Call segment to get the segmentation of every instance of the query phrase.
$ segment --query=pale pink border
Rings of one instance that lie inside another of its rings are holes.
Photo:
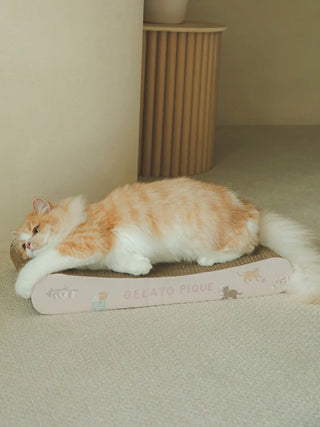
[[[280,293],[286,290],[286,284],[292,273],[292,268],[289,262],[282,258],[270,258],[248,264],[227,269],[182,276],[168,277],[106,278],[87,276],[66,275],[61,273],[50,275],[35,285],[32,295],[32,302],[36,310],[43,314],[52,314],[115,309],[201,301],[224,299],[223,288],[228,285],[233,291],[224,295],[230,298],[234,297],[239,298],[270,295]]]

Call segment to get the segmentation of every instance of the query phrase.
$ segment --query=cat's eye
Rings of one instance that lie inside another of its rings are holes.
[[[39,231],[39,225],[33,228],[33,235],[37,234]]]
[[[23,242],[22,247],[25,251],[26,249],[26,244],[24,243]]]

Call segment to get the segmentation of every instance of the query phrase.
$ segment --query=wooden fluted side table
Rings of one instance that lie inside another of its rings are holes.
[[[213,166],[213,148],[214,142],[219,60],[220,56],[221,36],[226,27],[214,24],[192,23],[184,23],[179,25],[167,25],[145,24],[143,34],[143,51],[141,97],[140,130],[139,175],[144,176],[165,177],[191,175],[205,172]]]

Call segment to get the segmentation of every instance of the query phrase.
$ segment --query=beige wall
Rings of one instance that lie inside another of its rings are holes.
[[[190,0],[187,19],[192,20],[218,22],[226,25],[228,29],[223,36],[219,99],[218,125],[270,124],[290,124],[299,125],[320,124],[320,0],[270,0],[266,1],[248,0]]]
[[[0,7],[0,59],[1,81],[0,112],[1,163],[0,172],[0,249],[5,250],[11,238],[10,231],[18,225],[31,206],[32,196],[39,195],[55,200],[74,194],[83,193],[92,201],[100,199],[116,185],[135,180],[137,175],[139,97],[143,0],[123,0],[119,1],[103,0],[31,0],[22,2],[17,0],[3,0]]]

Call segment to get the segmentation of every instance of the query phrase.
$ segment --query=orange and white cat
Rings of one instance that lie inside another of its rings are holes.
[[[25,298],[29,298],[36,283],[48,274],[70,268],[110,269],[135,275],[146,275],[155,263],[163,262],[194,261],[204,266],[236,259],[243,255],[252,253],[258,244],[266,245],[290,261],[296,268],[288,290],[307,302],[320,303],[320,257],[313,245],[309,233],[293,221],[283,218],[276,214],[261,211],[253,205],[241,199],[233,192],[223,187],[186,178],[176,178],[147,183],[138,183],[115,189],[107,198],[97,203],[87,205],[83,197],[79,196],[54,204],[40,198],[33,199],[33,209],[16,233],[15,242],[25,252],[25,256],[32,259],[20,271],[15,286],[16,293]]]

